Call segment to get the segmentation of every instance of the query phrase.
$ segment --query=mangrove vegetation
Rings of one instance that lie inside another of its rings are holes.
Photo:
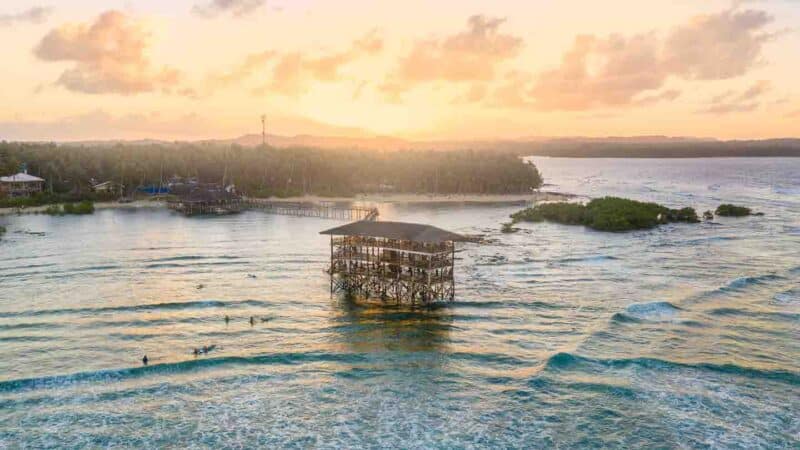
[[[540,204],[520,211],[511,215],[512,220],[511,224],[504,224],[504,230],[519,222],[539,222],[546,221],[569,225],[582,225],[595,230],[615,232],[653,228],[661,224],[676,222],[695,223],[700,221],[694,208],[671,209],[658,204],[614,197],[604,197],[592,200],[586,204],[562,202]]]
[[[94,205],[91,201],[85,200],[77,203],[66,203],[62,205],[56,204],[48,206],[44,211],[44,214],[53,215],[81,215],[92,214],[95,210]]]
[[[729,204],[722,204],[715,211],[716,215],[726,217],[742,217],[752,215],[752,210],[746,207]]]

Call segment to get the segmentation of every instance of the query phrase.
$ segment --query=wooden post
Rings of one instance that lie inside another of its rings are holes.
[[[451,289],[451,296],[450,300],[453,301],[455,296],[455,279],[454,272],[455,250],[455,242],[451,242],[451,269],[450,273]]]

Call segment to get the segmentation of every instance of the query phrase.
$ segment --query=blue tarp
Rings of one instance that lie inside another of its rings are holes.
[[[142,186],[136,189],[139,192],[146,193],[150,195],[168,194],[170,191],[168,187],[148,186]]]

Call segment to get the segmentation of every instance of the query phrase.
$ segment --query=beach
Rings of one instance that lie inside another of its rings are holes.
[[[317,204],[334,202],[339,203],[377,204],[384,203],[473,203],[477,204],[486,203],[532,203],[548,201],[563,201],[575,198],[572,194],[553,192],[534,192],[529,194],[392,194],[388,193],[370,194],[358,194],[352,197],[324,197],[311,195],[281,198],[273,197],[265,199],[276,203],[308,203]],[[147,208],[162,208],[166,206],[165,201],[146,199],[139,199],[128,203],[112,201],[94,203],[96,209],[124,209],[133,210]],[[14,214],[32,214],[44,212],[49,205],[31,207],[17,208],[0,208],[0,216]]]

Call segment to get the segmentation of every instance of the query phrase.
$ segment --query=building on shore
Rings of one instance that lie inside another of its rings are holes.
[[[92,183],[92,191],[98,193],[108,193],[120,195],[120,196],[124,194],[124,185],[120,183],[113,181],[106,181],[104,182]]]
[[[232,188],[224,188],[220,185],[211,183],[205,184],[197,183],[197,184],[177,186],[170,189],[174,197],[168,201],[168,207],[187,216],[198,215],[220,215],[238,213],[243,209],[244,203],[241,196],[236,193]]]
[[[470,241],[467,237],[425,224],[394,222],[360,221],[323,231],[319,234],[330,235],[331,259],[328,271],[331,278],[331,293],[342,292],[367,299],[392,300],[398,303],[425,304],[453,300],[455,295],[454,273],[455,243]]]
[[[34,195],[43,191],[45,180],[27,173],[27,168],[21,172],[13,175],[0,177],[0,194],[9,197],[27,197]]]

